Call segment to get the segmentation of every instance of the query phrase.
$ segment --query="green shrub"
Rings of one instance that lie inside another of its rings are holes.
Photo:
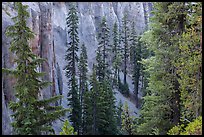
[[[67,119],[64,123],[63,127],[62,128],[62,132],[60,132],[60,135],[77,135],[77,132],[74,132],[74,129],[70,124],[68,120]]]
[[[180,134],[183,135],[202,135],[202,117],[201,116],[197,118],[194,120],[195,121],[189,123],[185,129],[185,131]]]
[[[181,125],[176,126],[169,130],[167,134],[170,135],[202,135],[202,118],[201,116],[197,118],[194,120],[195,121],[189,123],[185,128],[186,129],[182,128],[185,126],[183,124]]]

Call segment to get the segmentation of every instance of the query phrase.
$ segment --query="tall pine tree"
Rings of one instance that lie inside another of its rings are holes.
[[[134,89],[133,93],[135,94],[136,98],[136,105],[137,109],[139,105],[138,102],[138,90],[140,74],[140,65],[139,61],[141,61],[141,42],[139,41],[139,37],[137,37],[135,28],[135,24],[136,23],[132,22],[132,29],[131,29],[132,31],[130,37],[131,46],[130,49],[130,59],[131,59],[130,61],[132,64],[133,65],[132,70],[132,79],[134,87]]]
[[[102,109],[99,107],[100,101],[99,97],[100,98],[101,97],[100,92],[101,91],[99,83],[96,76],[96,69],[94,65],[93,67],[93,72],[91,76],[90,83],[90,91],[85,93],[84,104],[85,108],[84,109],[84,119],[85,123],[84,134],[93,135],[99,135],[99,123],[100,125],[99,118],[99,109]],[[104,116],[104,113],[100,114],[103,116]]]
[[[119,69],[121,61],[121,53],[120,55],[121,50],[119,42],[119,34],[117,22],[115,22],[113,28],[113,35],[112,33],[113,37],[113,44],[112,48],[113,58],[112,62],[113,61],[114,77],[114,84],[117,85],[119,77]]]
[[[82,124],[81,128],[82,126],[82,133],[83,135],[84,121],[83,123],[84,115],[83,117],[84,101],[84,93],[87,92],[88,87],[87,78],[88,80],[87,75],[88,70],[87,68],[88,64],[87,66],[87,53],[86,48],[84,44],[82,44],[80,57],[79,62],[79,85],[80,101],[80,105],[82,109],[81,110]]]
[[[99,95],[100,97],[100,101],[99,99],[100,104],[99,108],[99,122],[100,124],[99,129],[99,133],[103,135],[103,134],[108,135],[112,135],[117,134],[117,119],[116,108],[115,104],[116,101],[113,90],[112,91],[111,85],[108,80],[104,80],[103,83],[100,83],[101,90],[102,90]]]
[[[122,28],[122,32],[121,36],[123,45],[123,51],[124,49],[123,53],[124,69],[123,68],[124,78],[124,82],[122,83],[126,84],[127,82],[126,78],[127,72],[127,63],[128,59],[129,55],[128,57],[129,49],[128,43],[129,39],[129,30],[128,25],[127,12],[125,12],[123,17],[122,20],[123,25]]]
[[[129,22],[127,18],[128,16],[127,12],[126,10],[122,19],[122,25],[121,40],[123,42],[121,42],[123,46],[122,47],[123,54],[122,56],[124,57],[122,57],[124,68],[123,70],[124,76],[123,82],[124,86],[123,90],[126,90],[121,92],[125,93],[128,97],[129,93],[129,88],[127,82],[127,67],[129,55],[129,32],[130,34],[128,26],[130,24],[128,24]]]
[[[67,64],[64,69],[66,70],[66,76],[68,79],[68,89],[69,87],[68,96],[67,94],[69,104],[68,104],[72,109],[71,115],[69,116],[75,131],[77,131],[79,135],[79,133],[81,122],[81,112],[80,103],[79,92],[76,77],[76,68],[75,68],[78,61],[78,56],[77,56],[79,40],[78,35],[78,23],[79,23],[78,19],[77,10],[74,4],[70,4],[70,7],[67,18],[66,19],[67,26],[69,38],[70,38],[70,42],[68,43],[68,47],[66,51],[65,59],[67,62]]]
[[[195,42],[190,41],[189,37],[194,38],[199,36],[199,31],[197,31],[197,36],[194,37],[193,35],[189,36],[189,34],[185,33],[191,25],[191,21],[189,19],[196,10],[191,13],[191,8],[189,8],[190,3],[180,2],[167,2],[163,3],[154,3],[154,9],[152,21],[152,29],[145,34],[143,38],[149,45],[148,49],[154,52],[153,56],[143,61],[146,67],[145,71],[149,73],[149,78],[148,88],[149,92],[147,96],[144,97],[145,102],[141,111],[141,114],[143,118],[142,124],[138,128],[139,132],[145,134],[152,134],[154,130],[148,130],[155,128],[159,134],[166,134],[169,129],[176,125],[180,125],[182,123],[187,123],[182,120],[186,120],[185,116],[193,118],[186,114],[191,111],[187,111],[184,108],[187,107],[186,100],[189,102],[196,103],[188,98],[187,97],[191,90],[183,85],[188,82],[188,76],[193,77],[190,73],[184,73],[187,72],[193,72],[195,77],[197,72],[199,73],[198,69],[194,69],[194,72],[192,71],[193,69],[186,64],[188,64],[185,60],[184,53],[187,54],[186,49]],[[199,64],[199,56],[195,57],[192,53],[191,55],[198,59],[195,64]],[[185,44],[185,40],[188,38],[188,44]],[[189,55],[188,63],[192,59]],[[196,42],[199,46],[199,41],[197,38]],[[197,84],[198,87],[201,87],[201,84]],[[200,98],[197,95],[193,97]],[[197,82],[200,83],[199,77]],[[183,77],[183,73],[187,77]],[[199,88],[198,88],[197,93],[199,93]],[[152,108],[151,111],[147,108]],[[143,129],[149,129],[145,131]]]
[[[101,70],[102,68],[102,74],[103,72],[102,76],[103,80],[105,77],[109,77],[109,75],[107,74],[109,71],[107,66],[108,64],[108,53],[111,49],[110,50],[109,35],[109,31],[111,30],[109,30],[105,16],[103,16],[100,26],[100,30],[98,34],[98,43],[99,41],[98,46],[99,44],[98,50],[100,50],[102,58],[102,66]]]
[[[49,98],[50,99],[40,100],[37,98],[40,93],[40,89],[42,89],[52,83],[43,81],[38,78],[41,77],[45,74],[36,71],[37,67],[42,64],[45,60],[39,57],[32,53],[31,49],[29,46],[29,40],[34,37],[34,33],[30,29],[30,28],[26,26],[26,19],[29,18],[29,14],[27,11],[28,6],[23,5],[20,1],[15,3],[15,8],[17,11],[17,16],[12,18],[15,24],[7,28],[6,34],[12,38],[10,49],[16,56],[16,58],[14,61],[17,65],[16,69],[3,69],[5,73],[14,75],[17,80],[15,86],[15,93],[17,100],[16,102],[10,101],[9,106],[13,112],[12,117],[15,119],[12,123],[13,129],[14,127],[15,134],[26,135],[38,135],[47,133],[54,132],[50,124],[61,116],[64,115],[67,110],[62,108],[62,106],[51,106],[50,103],[59,100],[63,96],[57,96]]]
[[[96,74],[99,81],[100,82],[102,82],[103,81],[105,76],[104,67],[105,66],[103,60],[102,62],[102,57],[101,50],[98,48],[96,52],[97,52],[96,55],[96,63],[97,61],[96,66]]]

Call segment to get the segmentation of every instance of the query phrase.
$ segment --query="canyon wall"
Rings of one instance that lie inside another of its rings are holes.
[[[61,94],[65,96],[62,100],[62,106],[67,108],[67,100],[66,98],[68,89],[67,88],[67,80],[65,76],[65,72],[63,69],[66,63],[64,59],[66,48],[67,50],[66,44],[69,40],[67,36],[66,27],[66,17],[68,12],[69,6],[69,2],[24,2],[22,3],[29,6],[28,10],[30,14],[30,18],[27,20],[27,24],[35,34],[35,37],[29,42],[33,52],[43,58],[47,59],[42,65],[39,69],[39,71],[46,72],[46,74],[43,79],[54,83],[41,91],[40,98],[48,98],[52,96]],[[121,26],[124,11],[128,11],[128,20],[135,21],[136,29],[138,34],[142,33],[145,29],[147,25],[149,15],[149,11],[151,7],[151,3],[133,2],[76,2],[79,18],[79,37],[80,41],[79,48],[80,49],[82,43],[84,43],[87,49],[88,55],[88,60],[89,76],[91,71],[90,71],[95,60],[97,45],[97,34],[100,22],[103,16],[106,16],[107,22],[111,31],[113,28],[113,24],[116,22]],[[16,57],[9,50],[9,44],[11,39],[5,36],[5,31],[8,26],[13,24],[12,17],[16,16],[16,11],[14,10],[14,6],[12,2],[3,2],[2,5],[2,68],[16,68],[12,60]],[[8,107],[8,102],[15,99],[13,87],[15,83],[15,79],[10,76],[3,74],[2,79],[2,134],[12,134],[12,129],[9,123],[13,120],[10,116],[11,112]],[[57,120],[53,127],[55,128],[56,132],[60,132],[61,122]]]

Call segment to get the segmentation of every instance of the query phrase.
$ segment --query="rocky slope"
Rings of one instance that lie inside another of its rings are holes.
[[[28,21],[28,25],[32,30],[35,34],[35,38],[30,41],[30,45],[34,53],[48,60],[39,68],[39,70],[47,73],[43,78],[45,80],[52,81],[53,85],[48,87],[41,92],[41,98],[47,98],[51,96],[60,94],[64,95],[64,99],[62,101],[62,105],[67,108],[67,102],[66,98],[67,92],[67,80],[63,69],[66,63],[64,59],[66,47],[66,42],[70,40],[67,38],[66,27],[66,16],[68,12],[69,3],[61,2],[24,2],[22,3],[29,6],[30,19],[29,17]],[[95,61],[95,51],[97,48],[97,37],[96,39],[99,24],[103,16],[106,16],[107,22],[111,30],[115,21],[121,26],[123,14],[126,9],[129,13],[128,18],[131,20],[135,20],[137,32],[138,34],[144,31],[148,21],[149,11],[151,8],[151,3],[133,2],[130,3],[126,2],[120,3],[122,2],[77,2],[77,6],[79,13],[79,29],[80,47],[83,42],[87,48],[88,54],[88,61],[89,73],[90,75],[92,66]],[[12,2],[3,2],[2,5],[2,67],[7,68],[15,68],[15,64],[13,63],[14,55],[9,52],[9,46],[10,38],[6,37],[5,34],[6,27],[13,24],[11,17],[17,15]],[[13,88],[15,81],[16,80],[11,77],[3,74],[2,79],[2,110],[3,108],[2,116],[2,134],[12,134],[12,130],[9,124],[12,120],[9,116],[11,112],[8,108],[8,102],[11,100],[15,100]],[[61,123],[58,121],[54,126],[58,133],[60,129]],[[148,12],[147,16],[144,15]]]

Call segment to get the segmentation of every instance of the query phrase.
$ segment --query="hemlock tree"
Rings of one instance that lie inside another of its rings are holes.
[[[84,100],[83,104],[84,102],[83,113],[83,122],[82,120],[84,127],[83,125],[83,130],[82,134],[85,135],[90,135],[91,133],[91,129],[92,123],[91,125],[92,119],[91,115],[92,111],[91,100],[92,102],[91,97],[91,93],[92,92],[88,91],[84,93],[84,99],[82,100]]]
[[[148,89],[147,87],[148,92],[144,99],[144,103],[140,113],[142,118],[141,124],[138,127],[138,134],[144,134],[148,135],[150,134],[154,134],[155,130],[160,134],[166,134],[167,130],[173,125],[172,118],[173,120],[173,115],[171,106],[174,105],[172,101],[173,97],[173,93],[176,92],[173,85],[174,74],[170,71],[173,67],[171,63],[172,58],[171,53],[172,53],[170,49],[172,48],[170,41],[171,36],[168,34],[169,30],[169,26],[164,23],[166,23],[165,19],[166,19],[165,15],[168,10],[168,6],[172,3],[168,2],[163,3],[154,3],[155,12],[153,16],[154,20],[151,25],[152,29],[148,31],[144,34],[142,39],[148,44],[148,49],[154,52],[154,55],[142,61],[145,67],[145,71],[149,73],[148,84]]]
[[[81,108],[82,120],[82,135],[83,133],[83,126],[84,128],[83,120],[84,118],[83,113],[84,103],[83,105],[84,99],[84,94],[87,90],[88,89],[87,76],[88,69],[87,68],[88,64],[87,66],[87,53],[86,48],[84,44],[82,44],[80,57],[79,62],[79,67],[78,65],[79,71],[79,85],[80,101],[80,105],[82,109]]]
[[[172,30],[177,30],[177,34],[172,38],[172,42],[174,42],[180,56],[176,56],[172,63],[176,69],[175,72],[179,77],[178,81],[179,85],[180,96],[179,100],[180,108],[180,119],[178,127],[183,126],[181,130],[189,126],[191,130],[184,134],[199,134],[198,130],[195,132],[194,126],[196,126],[197,122],[194,124],[191,122],[198,118],[202,115],[202,69],[201,71],[202,57],[201,59],[202,53],[202,35],[200,39],[202,31],[202,3],[198,2],[193,3],[191,2],[185,2],[179,3],[173,2],[169,7],[169,18],[170,16],[169,22],[177,25],[172,25]],[[170,15],[174,12],[173,7],[178,11],[177,16]],[[174,17],[177,21],[173,20]]]
[[[68,47],[66,51],[65,59],[67,62],[67,64],[64,69],[66,70],[66,76],[68,79],[68,86],[69,90],[68,95],[67,94],[69,104],[68,104],[72,109],[71,115],[69,116],[70,120],[71,121],[74,128],[74,131],[80,132],[81,118],[81,111],[79,94],[77,82],[76,77],[76,68],[75,68],[78,61],[78,56],[77,56],[79,40],[78,35],[78,19],[77,12],[76,8],[74,4],[69,5],[71,6],[68,13],[68,17],[66,19],[67,26],[69,38],[70,38],[70,42],[68,43]]]
[[[139,61],[141,61],[141,42],[139,42],[139,37],[137,37],[135,28],[135,24],[136,23],[132,22],[132,29],[131,29],[132,31],[130,35],[130,40],[131,44],[130,51],[131,55],[130,53],[130,58],[131,60],[130,61],[132,64],[133,65],[132,70],[132,79],[134,87],[134,89],[133,93],[135,94],[136,98],[136,106],[138,109],[138,90],[140,74],[140,65]]]
[[[104,79],[105,75],[104,66],[105,66],[103,61],[102,60],[102,55],[100,50],[98,47],[96,55],[96,63],[97,61],[96,68],[96,74],[99,82],[102,82]]]
[[[122,86],[122,93],[123,93],[127,96],[129,96],[129,89],[126,78],[127,74],[127,66],[129,55],[129,45],[128,43],[129,39],[129,35],[130,31],[129,33],[128,22],[129,22],[127,18],[127,12],[125,12],[123,17],[122,20],[122,25],[121,40],[122,45],[123,45],[121,49],[122,49],[122,59],[124,67],[123,71],[124,75],[123,84],[125,84],[120,86],[120,87]],[[120,82],[119,84],[121,84]]]
[[[123,71],[124,75],[124,82],[122,83],[126,84],[127,82],[126,78],[127,72],[127,63],[128,59],[129,55],[128,57],[129,51],[129,47],[128,43],[129,39],[129,30],[128,25],[127,12],[125,12],[123,17],[122,20],[122,25],[123,23],[122,27],[121,38],[123,46],[123,55],[124,67]]]
[[[115,102],[116,101],[113,90],[112,91],[111,85],[108,80],[104,80],[100,85],[102,89],[102,93],[100,95],[100,103],[99,116],[101,116],[101,114],[105,112],[105,115],[102,117],[100,117],[100,122],[102,126],[99,127],[100,131],[99,129],[100,134],[112,135],[117,134],[117,118]]]
[[[14,112],[11,116],[14,118],[14,122],[12,122],[12,125],[16,134],[25,135],[38,135],[47,133],[55,131],[51,128],[51,123],[66,113],[67,109],[63,109],[62,106],[51,106],[50,103],[59,100],[63,96],[57,96],[49,98],[50,99],[40,100],[37,98],[40,93],[40,89],[42,89],[52,83],[40,80],[39,77],[43,77],[44,73],[37,72],[37,67],[42,64],[45,60],[39,57],[32,53],[31,49],[29,46],[29,40],[34,37],[34,33],[26,25],[26,20],[29,16],[29,13],[25,10],[29,7],[24,5],[20,2],[15,2],[15,8],[17,11],[18,15],[12,18],[15,24],[13,26],[9,26],[6,31],[6,35],[12,38],[10,49],[10,51],[14,53],[17,57],[14,61],[17,65],[16,69],[2,69],[5,73],[14,75],[17,80],[15,86],[15,93],[17,100],[16,102],[11,101],[9,104],[10,109]]]
[[[112,33],[113,37],[113,44],[112,49],[113,57],[113,61],[114,77],[114,84],[117,85],[118,85],[119,77],[119,69],[121,60],[121,56],[120,52],[121,50],[119,42],[119,35],[117,22],[115,22],[113,28],[113,35]]]
[[[93,74],[91,75],[90,84],[90,91],[86,92],[84,98],[84,134],[89,135],[106,135],[117,134],[116,112],[115,109],[115,98],[113,94],[113,92],[109,84],[104,80],[100,83],[97,79],[96,72],[96,68],[94,65],[93,70]]]
[[[141,116],[143,117],[143,121],[141,125],[139,125],[138,130],[141,134],[152,134],[153,127],[157,130],[159,134],[166,134],[168,130],[177,125],[183,124],[187,125],[186,118],[191,119],[187,121],[191,121],[199,115],[200,101],[201,92],[201,73],[199,69],[201,62],[201,56],[200,51],[201,51],[199,38],[201,30],[201,22],[199,18],[201,17],[201,5],[197,5],[191,9],[191,3],[181,2],[167,2],[163,3],[154,3],[154,13],[152,25],[152,29],[145,34],[143,39],[150,44],[148,48],[154,52],[154,55],[148,59],[144,60],[144,64],[146,65],[146,70],[149,74],[148,90],[150,91],[147,96],[144,97],[145,102],[141,111]],[[195,117],[193,115],[192,110],[194,110]],[[199,16],[195,15],[199,13]],[[200,114],[202,114],[201,110]]]
[[[105,77],[109,77],[109,75],[107,74],[109,71],[107,67],[108,63],[107,61],[108,57],[108,53],[111,49],[110,50],[109,35],[109,31],[111,30],[109,30],[105,16],[102,19],[100,26],[100,30],[98,34],[98,40],[99,44],[98,42],[99,47],[97,48],[101,51],[102,61],[104,63],[100,64],[102,65],[103,72],[104,74],[102,76],[103,80]]]
[[[85,106],[84,111],[84,113],[85,129],[84,133],[90,135],[99,135],[99,115],[99,105],[100,101],[99,99],[101,95],[99,95],[100,93],[100,89],[98,79],[97,81],[95,66],[93,66],[93,72],[91,76],[90,83],[90,91],[85,93],[84,106]]]

